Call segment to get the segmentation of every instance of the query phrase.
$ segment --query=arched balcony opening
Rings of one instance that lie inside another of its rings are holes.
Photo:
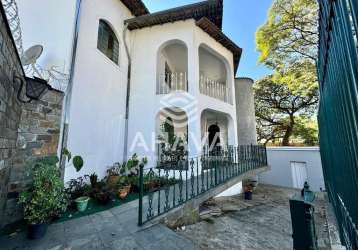
[[[157,157],[158,165],[168,165],[173,164],[180,160],[185,161],[188,155],[188,119],[187,115],[185,111],[179,108],[175,107],[169,107],[161,110],[158,114],[156,120],[156,125]]]
[[[187,47],[185,43],[179,40],[173,40],[168,42],[167,42],[161,46],[158,52],[157,79],[157,94],[167,94],[172,92],[181,91],[188,91],[188,51]]]
[[[223,150],[228,148],[228,146],[236,145],[235,140],[236,135],[234,129],[235,131],[233,120],[230,115],[225,113],[209,109],[205,109],[201,115],[201,136],[205,139],[204,144],[204,154],[209,154],[214,153],[218,151]]]
[[[232,104],[232,90],[230,80],[230,72],[228,64],[225,59],[213,50],[206,45],[202,44],[199,48],[199,58],[200,80],[200,93],[220,100],[224,102]]]

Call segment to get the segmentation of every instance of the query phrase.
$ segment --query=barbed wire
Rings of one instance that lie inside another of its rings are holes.
[[[18,13],[18,8],[17,4],[15,0],[1,0],[5,11],[6,13],[9,24],[13,37],[15,41],[15,44],[20,55],[22,55],[24,51],[23,49],[22,36],[22,32],[20,23],[20,19]]]
[[[64,73],[58,70],[56,66],[52,66],[48,69],[44,69],[43,67],[38,64],[29,65],[23,66],[26,76],[31,77],[36,76],[47,80],[50,85],[55,89],[65,92],[66,91],[69,79],[69,74]],[[2,2],[8,21],[15,43],[17,50],[21,58],[24,54],[23,43],[21,25],[18,6],[15,0],[0,0]]]

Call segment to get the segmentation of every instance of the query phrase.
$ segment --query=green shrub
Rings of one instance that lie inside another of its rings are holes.
[[[58,159],[55,155],[54,157],[46,157],[35,162],[31,167],[31,172],[33,180],[32,187],[27,191],[21,193],[20,195],[19,202],[24,206],[24,219],[30,224],[40,224],[49,222],[53,217],[57,217],[66,210],[67,205],[67,201],[64,189],[64,185],[61,179],[59,168],[57,167]]]

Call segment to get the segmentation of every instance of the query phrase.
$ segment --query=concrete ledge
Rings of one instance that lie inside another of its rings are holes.
[[[332,205],[329,201],[327,194],[325,195],[326,203],[326,216],[328,231],[329,238],[332,250],[344,250],[347,248],[346,247],[342,245],[340,238],[339,231],[339,229]]]
[[[320,148],[318,147],[297,147],[281,146],[279,147],[267,147],[267,151],[320,151]]]

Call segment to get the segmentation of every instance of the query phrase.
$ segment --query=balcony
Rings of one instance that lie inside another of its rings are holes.
[[[198,47],[199,63],[199,71],[200,79],[189,83],[196,86],[190,86],[190,88],[195,89],[199,87],[201,94],[211,97],[226,103],[233,104],[233,95],[232,90],[233,83],[231,77],[232,73],[230,67],[230,65],[224,56],[204,44],[203,44]],[[168,94],[179,91],[186,92],[189,90],[188,72],[189,72],[188,63],[189,58],[188,53],[188,49],[185,43],[179,40],[172,40],[163,44],[158,50],[157,65],[156,95]]]
[[[188,51],[187,47],[184,42],[177,40],[172,40],[162,45],[158,52],[157,73],[157,79],[156,94],[168,94],[173,92],[182,91],[188,91]]]
[[[188,90],[188,86],[187,73],[185,72],[176,72],[172,73],[166,72],[167,73],[160,74],[159,77],[157,88],[157,94],[167,94],[178,91],[186,91]]]
[[[199,63],[200,79],[199,83],[200,93],[211,97],[224,102],[232,104],[233,101],[231,88],[232,84],[230,76],[230,68],[229,64],[225,58],[221,55],[207,46],[203,44],[199,48]]]
[[[231,93],[230,88],[227,87],[225,83],[218,81],[216,81],[202,75],[200,78],[200,93],[214,98],[222,101],[228,103],[232,104],[232,97]]]

